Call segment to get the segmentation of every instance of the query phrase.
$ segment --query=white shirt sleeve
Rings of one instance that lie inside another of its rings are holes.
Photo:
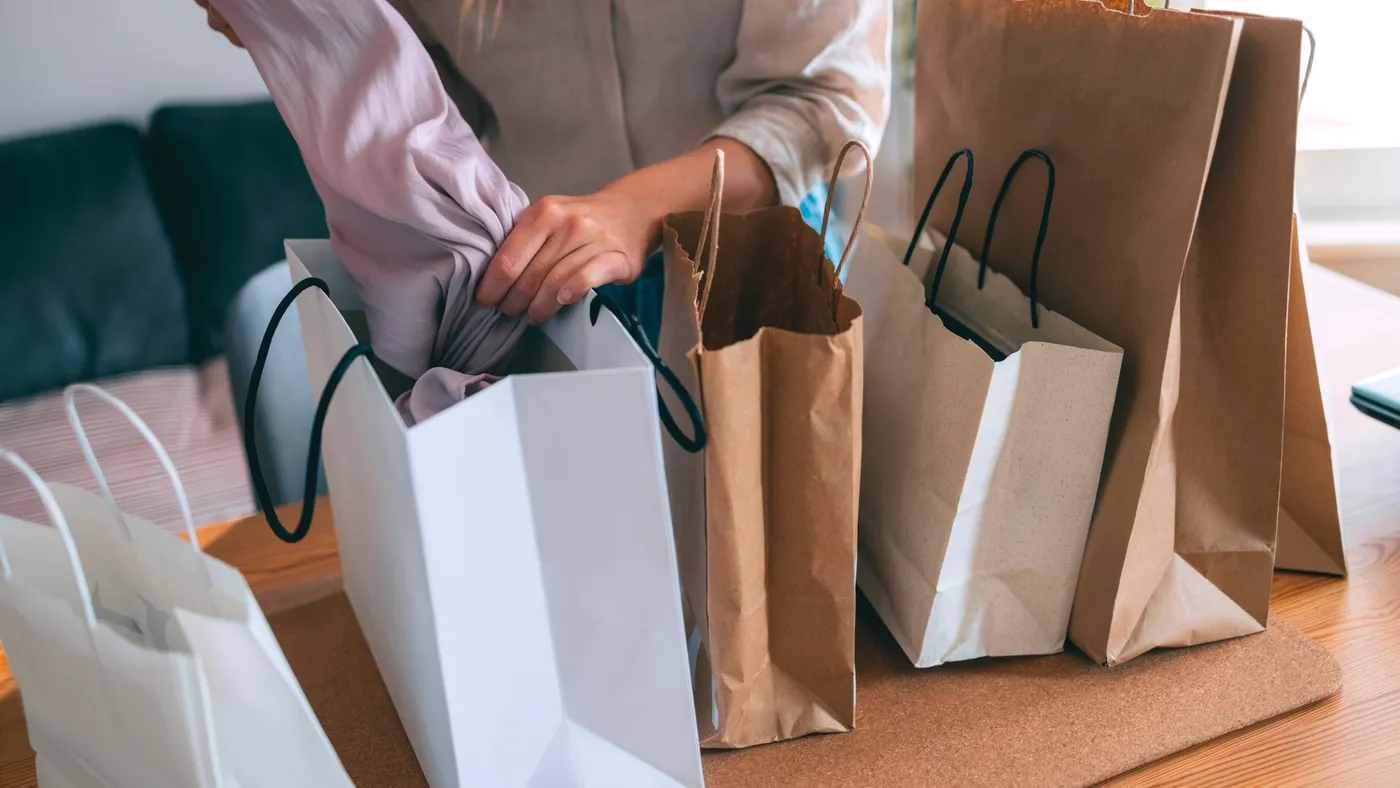
[[[892,8],[890,0],[745,0],[740,22],[734,62],[720,74],[716,92],[727,118],[707,136],[733,138],[754,150],[773,172],[781,203],[795,205],[816,185],[826,180],[839,149],[848,139],[859,139],[875,154],[889,113],[891,78],[891,34]],[[860,171],[861,163],[848,169],[849,175]]]

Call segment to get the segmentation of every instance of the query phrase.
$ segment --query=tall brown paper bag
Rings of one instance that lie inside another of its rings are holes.
[[[1288,324],[1282,484],[1274,568],[1345,576],[1347,572],[1335,462],[1328,425],[1327,411],[1306,296],[1306,245],[1299,236],[1297,204],[1295,196]],[[1300,109],[1313,65],[1316,43],[1313,33],[1304,26],[1309,49],[1299,97]]]
[[[1046,150],[1059,164],[1065,212],[1044,250],[1043,302],[1125,350],[1124,366],[1099,499],[1087,546],[1070,629],[1071,639],[1093,659],[1116,665],[1157,646],[1189,645],[1260,631],[1267,619],[1282,464],[1284,362],[1300,24],[1294,21],[1146,10],[1134,16],[1090,0],[942,0],[920,6],[916,91],[916,170],[921,190],[952,150],[971,146],[995,171],[1029,146]],[[1019,217],[992,262],[1023,286],[1034,223]],[[986,225],[964,220],[958,241],[977,244]],[[993,195],[975,191],[967,215],[984,216]]]
[[[854,725],[856,515],[860,468],[862,385],[861,309],[843,291],[819,235],[805,225],[797,209],[785,206],[739,215],[721,213],[722,157],[718,155],[709,211],[667,216],[664,229],[666,282],[659,352],[690,389],[701,393],[709,440],[701,456],[669,451],[666,461],[687,617],[699,633],[700,649],[694,677],[701,746],[734,749],[816,733],[849,731]]]

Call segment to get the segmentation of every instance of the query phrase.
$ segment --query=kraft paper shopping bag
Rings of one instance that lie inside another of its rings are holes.
[[[660,341],[661,355],[703,403],[709,441],[701,456],[668,449],[666,463],[688,616],[700,641],[694,680],[702,746],[720,748],[744,747],[820,732],[844,732],[854,725],[856,511],[860,476],[862,385],[861,310],[846,294],[823,250],[823,237],[806,226],[797,209],[784,206],[739,215],[721,213],[723,155],[717,155],[709,210],[666,217],[663,236],[667,280]]]
[[[1298,22],[1152,10],[1139,3],[1136,16],[1091,0],[946,1],[920,6],[917,93],[916,170],[925,185],[952,150],[971,146],[994,170],[1032,144],[1053,155],[1060,170],[1056,232],[1045,244],[1040,295],[1046,304],[1124,349],[1123,371],[1101,487],[1071,619],[1070,636],[1090,657],[1114,665],[1158,646],[1184,646],[1260,631],[1266,624],[1279,501],[1284,399],[1284,359],[1300,26]],[[1033,245],[1032,207],[1009,208],[1005,250],[1011,256]],[[989,194],[975,195],[957,240],[977,254]],[[1027,271],[1011,268],[1012,281],[1027,283]]]
[[[1282,476],[1275,568],[1339,575],[1347,575],[1338,492],[1337,466],[1330,437],[1326,397],[1321,385],[1322,376],[1313,338],[1306,291],[1306,271],[1310,263],[1298,228],[1298,211],[1295,197],[1289,298]],[[1309,28],[1303,27],[1309,49],[1299,95],[1301,109],[1314,60],[1316,40]]]
[[[1324,390],[1309,315],[1304,272],[1309,263],[1300,239],[1295,209],[1290,277],[1281,493],[1275,568],[1339,575],[1348,573],[1343,543],[1334,451],[1330,437]]]

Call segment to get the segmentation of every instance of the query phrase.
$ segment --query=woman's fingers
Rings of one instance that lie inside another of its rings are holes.
[[[243,48],[243,44],[237,35],[227,23],[223,23],[216,25],[211,22],[211,27],[217,32],[221,34],[233,45],[239,48]]]
[[[629,282],[641,272],[628,262],[643,259],[649,227],[644,212],[632,203],[608,194],[601,193],[582,197],[547,196],[525,210],[484,273],[476,294],[477,302],[511,316],[525,314],[532,322],[541,323],[553,316],[561,306],[579,300],[591,287],[609,282]],[[640,247],[629,254],[629,248]]]
[[[595,243],[589,243],[567,255],[556,264],[546,277],[530,304],[526,313],[529,321],[534,324],[541,324],[551,319],[564,304],[560,297],[561,290],[578,272],[605,250]]]
[[[209,28],[222,35],[231,43],[240,48],[244,46],[232,28],[217,10],[210,4],[209,0],[195,0],[196,4],[202,9],[206,11],[206,21]]]
[[[611,251],[594,256],[567,280],[559,292],[557,300],[561,306],[575,303],[587,295],[590,290],[605,284],[625,282],[633,278],[626,256],[619,252]]]
[[[569,255],[585,247],[588,241],[572,234],[556,230],[552,233],[538,252],[517,278],[498,307],[503,314],[514,316],[525,313],[552,271]]]
[[[543,202],[533,205],[521,214],[519,221],[507,236],[488,265],[476,290],[476,300],[483,306],[498,307],[517,281],[541,250],[551,235],[551,226],[555,218],[553,209],[542,206],[547,205]]]

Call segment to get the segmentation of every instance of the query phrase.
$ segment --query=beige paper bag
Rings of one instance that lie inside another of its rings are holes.
[[[741,215],[721,214],[722,157],[718,157],[710,211],[668,216],[663,230],[667,282],[659,352],[691,392],[700,391],[709,435],[701,456],[669,451],[666,460],[687,614],[699,634],[700,650],[694,676],[701,745],[714,748],[744,747],[816,733],[849,731],[854,723],[856,510],[860,473],[862,375],[861,310],[843,291],[819,235],[805,225],[797,209],[784,206]]]
[[[1290,280],[1282,481],[1275,568],[1338,575],[1347,575],[1333,453],[1306,297],[1304,268],[1308,263],[1299,235],[1295,213]]]
[[[1030,299],[1007,278],[994,272],[982,283],[980,265],[966,250],[932,231],[905,264],[873,229],[858,248],[846,286],[864,311],[866,385],[863,435],[858,584],[909,657],[919,668],[975,657],[1057,653],[1062,649],[1097,491],[1123,351]],[[1043,227],[1048,227],[1054,180],[1052,168],[1045,194]],[[1016,171],[1014,166],[1001,187],[1004,195]],[[978,342],[959,335],[971,331]]]
[[[1045,246],[1040,294],[1045,304],[1124,349],[1124,365],[1099,500],[1084,557],[1070,628],[1070,638],[1094,659],[1114,665],[1158,646],[1183,646],[1261,631],[1267,619],[1282,464],[1284,364],[1300,24],[1292,21],[1151,10],[1138,2],[1136,17],[1090,0],[945,0],[920,6],[916,91],[916,171],[924,186],[951,151],[970,146],[995,170],[1031,146],[1054,155],[1059,171],[1056,230]],[[1022,285],[1028,272],[1013,265],[1033,244],[1032,206],[1012,207],[994,264]],[[965,245],[980,241],[989,193],[975,194],[958,240]]]

